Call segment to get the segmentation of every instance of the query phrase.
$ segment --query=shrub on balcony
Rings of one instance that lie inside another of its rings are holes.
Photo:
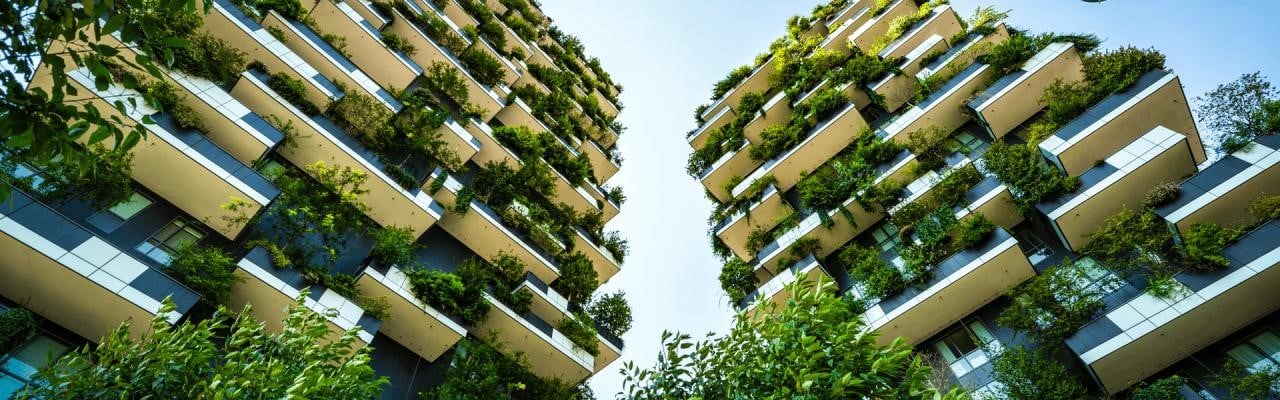
[[[561,276],[551,283],[551,287],[564,296],[573,305],[581,307],[589,300],[591,295],[599,287],[598,274],[590,261],[582,252],[565,253],[558,257],[559,267]]]
[[[203,133],[207,131],[199,113],[185,104],[186,95],[179,96],[172,85],[163,80],[154,80],[143,86],[142,91],[152,97],[158,104],[152,104],[168,114],[174,119],[179,128],[196,130]]]
[[[260,12],[265,14],[267,10],[273,10],[285,17],[292,20],[301,21],[306,20],[308,12],[301,4],[298,0],[246,0],[245,2],[253,5]]]
[[[460,60],[477,82],[483,85],[492,87],[500,83],[505,75],[502,64],[498,59],[474,46],[462,52],[458,57]]]
[[[757,280],[753,268],[745,262],[735,257],[731,257],[722,267],[722,270],[719,276],[719,280],[722,288],[729,297],[733,303],[739,302],[755,289]]]
[[[612,335],[620,337],[630,330],[632,325],[632,310],[625,297],[625,292],[618,291],[613,293],[598,295],[589,303],[586,309],[592,320],[602,328]]]
[[[388,49],[410,56],[416,54],[417,48],[406,39],[392,32],[383,32],[381,34],[382,40]]]
[[[585,385],[574,387],[556,379],[543,379],[533,373],[526,357],[522,354],[509,356],[501,349],[502,343],[494,334],[486,338],[464,338],[456,344],[453,356],[443,374],[443,381],[436,387],[419,395],[420,399],[485,399],[502,400],[525,399],[589,399],[589,387]]]
[[[875,249],[855,244],[851,244],[839,252],[839,259],[846,267],[851,279],[859,283],[858,287],[863,299],[870,301],[874,301],[892,296],[902,292],[907,286],[906,280],[898,269],[884,261]]]
[[[699,178],[701,174],[722,156],[741,147],[746,141],[743,129],[756,115],[761,109],[766,101],[761,93],[748,93],[743,96],[736,111],[736,116],[734,120],[711,132],[706,142],[691,154],[686,165],[686,173],[695,178]]]
[[[832,117],[834,113],[849,103],[847,96],[840,90],[833,88],[829,88],[816,93],[805,101],[795,106],[790,121],[784,125],[775,125],[765,129],[762,134],[762,142],[754,145],[749,151],[749,155],[753,160],[760,161],[771,159],[784,152],[793,148],[805,139],[818,124]]]
[[[860,193],[871,187],[878,166],[890,160],[902,151],[903,147],[896,142],[880,140],[876,135],[871,134],[869,128],[857,134],[855,140],[829,161],[801,180],[796,186],[802,202],[805,207],[824,211],[838,209],[852,223],[852,214],[842,206],[846,199],[861,197]],[[826,213],[821,213],[820,217],[826,218]]]
[[[574,313],[572,317],[563,319],[558,322],[558,330],[566,337],[575,344],[593,356],[599,356],[599,349],[596,342],[597,331],[592,321],[590,316],[583,313]]]
[[[231,298],[232,287],[244,279],[234,274],[236,268],[235,261],[221,248],[193,244],[179,248],[163,271],[183,284],[197,292],[201,297],[201,302],[213,307],[228,303]]]
[[[593,166],[585,154],[573,155],[565,146],[561,144],[553,133],[536,133],[524,126],[501,126],[493,129],[494,136],[504,145],[511,148],[527,162],[535,161],[540,158],[545,160],[571,183],[577,185],[582,185],[593,176]]]
[[[229,85],[235,82],[246,68],[246,55],[223,40],[204,34],[197,34],[187,38],[188,44],[180,50],[174,51],[172,68],[215,82],[220,85]]]
[[[537,41],[538,31],[536,27],[522,16],[522,14],[514,13],[507,13],[502,18],[505,23],[522,39],[528,41]]]
[[[388,124],[392,116],[391,111],[384,106],[376,99],[370,96],[355,92],[350,92],[337,101],[333,103],[326,113],[343,129],[359,140],[375,150],[383,148],[388,145],[389,137],[393,133]]]
[[[726,77],[714,84],[711,99],[714,101],[721,99],[727,92],[734,88],[749,76],[754,68],[744,65],[731,70]]]
[[[961,222],[956,226],[954,240],[956,248],[972,248],[988,238],[996,230],[996,226],[982,214],[977,214],[972,217]]]
[[[1081,249],[1081,253],[1099,260],[1120,274],[1131,274],[1137,272],[1147,272],[1159,276],[1170,276],[1176,269],[1174,262],[1178,256],[1171,233],[1163,220],[1151,210],[1147,209],[1137,212],[1125,210],[1107,219],[1106,224],[1090,235],[1090,242]]]
[[[83,164],[60,161],[40,162],[27,152],[4,153],[0,161],[0,173],[8,182],[50,204],[62,203],[77,199],[89,202],[95,209],[104,209],[128,200],[132,194],[132,155],[126,150],[111,150],[99,143],[88,147],[72,146],[64,157],[77,160]],[[41,171],[40,175],[17,179],[14,173],[19,163]],[[37,176],[43,180],[37,184]]]
[[[986,170],[994,174],[1009,187],[1022,214],[1029,215],[1034,212],[1034,205],[1040,202],[1052,200],[1079,187],[1079,179],[1068,175],[1057,169],[1046,165],[1036,145],[1026,144],[1007,144],[1000,140],[991,145],[982,157]]]
[[[424,303],[449,315],[455,316],[465,323],[471,324],[480,321],[487,313],[489,309],[489,304],[483,300],[481,295],[482,291],[477,288],[468,288],[457,274],[433,270],[421,269],[409,269],[403,271],[407,277],[414,296]]]
[[[1212,378],[1214,386],[1227,388],[1232,399],[1260,399],[1275,398],[1280,395],[1280,368],[1269,366],[1258,368],[1247,366],[1233,358],[1229,358]]]
[[[412,262],[414,253],[418,247],[412,229],[407,227],[403,228],[392,226],[373,229],[369,235],[372,242],[370,257],[379,261],[385,265],[407,265]]]
[[[292,78],[288,74],[281,72],[271,73],[266,83],[266,85],[281,97],[306,115],[316,115],[320,113],[320,109],[313,103],[307,99],[305,84],[300,80]]]
[[[415,91],[415,93],[422,93],[422,96],[439,96],[442,104],[448,104],[450,108],[454,109],[462,116],[462,120],[466,121],[474,118],[478,118],[483,114],[483,110],[470,102],[469,91],[464,78],[459,71],[447,63],[436,61],[429,66],[423,76],[425,86],[430,92]]]
[[[1181,390],[1182,386],[1186,384],[1186,379],[1178,375],[1173,375],[1148,384],[1143,384],[1133,392],[1131,400],[1158,400],[1177,399],[1182,397]]]
[[[469,14],[476,19],[479,24],[474,27],[479,36],[493,44],[493,46],[501,51],[507,47],[507,41],[504,29],[501,23],[497,19],[494,14],[483,1],[473,0],[456,0],[459,5]]]
[[[1212,223],[1193,223],[1189,230],[1183,237],[1183,248],[1186,253],[1187,264],[1191,268],[1199,270],[1215,270],[1228,267],[1231,262],[1222,254],[1225,247],[1239,236],[1240,232],[1227,229]]]
[[[1157,185],[1150,190],[1144,197],[1143,203],[1144,207],[1154,208],[1167,203],[1177,198],[1180,191],[1180,187],[1178,183],[1174,182],[1165,182]]]
[[[1011,346],[1000,353],[992,362],[994,380],[1003,385],[1003,394],[1009,399],[1072,400],[1086,398],[1087,390],[1066,368],[1062,363],[1054,359],[1053,355],[1046,350],[1030,350],[1017,346]],[[1056,347],[1046,347],[1052,349]]]
[[[1261,195],[1253,200],[1250,206],[1250,209],[1254,217],[1264,222],[1273,219],[1280,219],[1280,195]]]
[[[1079,283],[1088,281],[1088,276],[1077,267],[1064,265],[1052,267],[1010,290],[1008,296],[1011,300],[1009,307],[1002,311],[996,323],[1028,335],[1039,343],[1046,344],[1056,344],[1073,334],[1090,321],[1105,307],[1102,298],[1105,294],[1095,286],[1085,287]]]
[[[295,268],[304,272],[304,276],[312,281],[325,280],[329,269],[339,256],[347,250],[347,237],[359,234],[368,223],[364,212],[368,209],[359,198],[368,191],[363,187],[368,175],[345,167],[328,167],[321,161],[305,167],[306,173],[291,169],[273,180],[282,192],[262,214],[264,220],[271,225],[261,230],[265,237],[250,242],[251,245],[261,245],[272,253],[276,268]]]
[[[430,39],[454,54],[460,54],[469,46],[466,40],[461,36],[443,19],[438,17],[433,13],[420,13],[412,9],[409,5],[402,1],[391,2],[397,11],[426,34]]]
[[[35,333],[37,329],[37,325],[33,315],[30,311],[22,308],[11,308],[0,311],[0,354],[7,354],[20,346]]]
[[[930,0],[920,5],[916,12],[899,16],[890,21],[886,33],[870,46],[868,53],[873,54],[877,54],[891,43],[899,38],[917,24],[923,21],[929,16],[935,8],[949,3],[949,0]]]

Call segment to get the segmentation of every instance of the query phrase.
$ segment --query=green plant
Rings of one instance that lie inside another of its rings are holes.
[[[219,248],[192,244],[178,249],[164,270],[168,274],[200,294],[202,302],[215,307],[222,304],[226,304],[230,301],[232,287],[237,283],[243,281],[243,278],[234,274],[236,268],[235,261],[226,252]]]
[[[1087,391],[1067,369],[1050,354],[1040,351],[1028,350],[1022,347],[1014,346],[1001,352],[993,361],[993,379],[1003,384],[1004,398],[1022,400],[1040,399],[1049,400],[1073,400],[1086,398]]]
[[[996,176],[1009,187],[1021,212],[1026,216],[1034,211],[1034,205],[1040,202],[1054,199],[1079,187],[1079,180],[1045,164],[1037,146],[1024,144],[1007,144],[1000,140],[991,145],[982,157],[985,163],[985,168]]]
[[[316,33],[320,33],[321,39],[332,47],[340,54],[344,57],[350,59],[352,56],[347,47],[348,45],[347,38],[338,34],[318,32]]]
[[[585,400],[590,399],[579,397],[582,391],[555,379],[543,379],[533,373],[524,354],[519,353],[509,356],[503,353],[500,341],[493,337],[483,340],[467,336],[458,342],[454,349],[453,358],[447,363],[441,384],[427,392],[420,393],[418,398],[422,400],[437,399],[481,399],[504,400],[531,399],[562,399]]]
[[[1063,265],[1052,267],[1009,291],[1010,306],[1000,313],[997,323],[1029,335],[1039,343],[1057,343],[1073,334],[1091,320],[1105,305],[1101,299],[1104,294],[1096,286],[1084,287],[1078,283],[1087,280],[1087,276],[1079,267]]]
[[[1280,195],[1260,195],[1251,202],[1250,207],[1251,213],[1258,219],[1264,221],[1275,219],[1280,219]]]
[[[180,129],[192,129],[203,132],[207,130],[199,113],[185,104],[186,96],[179,96],[172,85],[163,80],[154,80],[143,86],[142,91],[151,95],[157,103],[152,105],[171,115]]]
[[[632,325],[632,311],[625,297],[625,292],[619,291],[613,293],[598,295],[589,303],[586,309],[592,320],[607,332],[620,337],[630,330]]]
[[[867,329],[861,315],[844,300],[830,294],[833,290],[830,282],[825,281],[816,286],[802,280],[787,287],[792,299],[780,307],[766,303],[768,309],[751,315],[738,313],[731,330],[722,336],[708,335],[704,341],[692,341],[689,335],[664,332],[659,362],[651,368],[640,368],[628,363],[623,369],[624,397],[641,400],[660,399],[798,398],[817,399],[866,398],[871,399],[928,399],[951,400],[965,398],[958,389],[942,393],[927,382],[928,368],[912,355],[910,347],[901,339],[893,340],[886,346],[877,345],[878,333]]]
[[[554,289],[565,297],[572,304],[582,307],[599,285],[598,274],[589,259],[579,251],[571,254],[567,253],[558,257],[561,276],[550,284]]]
[[[408,269],[403,272],[408,278],[412,292],[419,300],[447,314],[455,316],[464,322],[473,323],[480,320],[488,313],[489,304],[483,301],[479,292],[469,291],[460,277],[452,273],[423,269]]]
[[[572,317],[561,319],[558,324],[558,330],[571,341],[592,355],[599,356],[599,350],[596,343],[597,332],[594,323],[589,315],[582,313],[575,313]]]
[[[1273,398],[1280,394],[1277,387],[1280,382],[1280,369],[1273,367],[1266,367],[1253,369],[1232,358],[1227,360],[1213,377],[1213,384],[1228,389],[1232,399],[1260,399]]]
[[[749,154],[752,159],[758,161],[768,160],[794,147],[806,138],[810,131],[836,111],[847,104],[849,100],[843,92],[834,88],[829,88],[814,94],[808,99],[794,107],[792,117],[787,124],[770,126],[761,133],[763,141],[750,148]]]
[[[1180,190],[1179,184],[1172,182],[1167,182],[1154,186],[1144,197],[1143,206],[1153,208],[1165,204],[1177,198]]]
[[[322,111],[313,103],[307,99],[305,84],[301,80],[292,78],[288,74],[281,72],[278,72],[270,74],[266,83],[268,87],[285,100],[305,114],[310,115],[317,115]]]
[[[1200,123],[1209,130],[1217,133],[1214,138],[1219,145],[1219,151],[1223,153],[1231,153],[1244,149],[1257,135],[1274,134],[1280,133],[1280,92],[1259,72],[1245,74],[1233,81],[1220,85],[1215,89],[1195,98]]]
[[[406,39],[392,32],[381,32],[382,40],[387,47],[392,50],[410,56],[416,54],[417,50],[415,46]]]
[[[842,249],[839,255],[839,259],[846,267],[851,279],[861,284],[859,288],[863,298],[872,301],[886,298],[897,294],[906,288],[907,283],[900,271],[886,262],[875,249],[854,244],[852,244]]]
[[[471,47],[461,53],[458,57],[474,79],[481,84],[487,86],[494,86],[503,80],[505,74],[500,61],[477,47]]]
[[[283,44],[287,44],[288,41],[284,31],[277,27],[266,27],[267,32]]]
[[[956,248],[972,248],[980,243],[988,237],[996,230],[996,226],[984,216],[981,213],[976,215],[959,223],[955,230],[957,235],[953,238]]]
[[[384,148],[389,145],[390,137],[393,133],[388,123],[392,116],[391,112],[376,99],[371,96],[355,92],[349,92],[340,99],[334,102],[326,112],[337,124],[354,137],[375,150]]]
[[[749,264],[733,256],[722,266],[722,270],[719,276],[719,280],[722,288],[729,297],[733,303],[737,303],[746,297],[748,293],[754,290],[757,282],[754,270]]]
[[[1081,253],[1096,258],[1119,273],[1128,274],[1143,271],[1160,276],[1171,276],[1174,268],[1172,261],[1178,258],[1172,236],[1165,222],[1149,208],[1138,212],[1125,210],[1110,217],[1103,226],[1090,235],[1090,242],[1081,249]]]
[[[753,69],[751,66],[743,65],[731,70],[727,76],[716,83],[713,87],[711,99],[714,101],[722,98],[727,92],[735,87],[749,76]]]
[[[199,34],[187,38],[189,44],[183,50],[175,52],[172,64],[173,68],[214,82],[220,85],[229,85],[235,82],[246,68],[246,55],[223,40],[209,35]]]
[[[412,229],[407,227],[403,228],[389,226],[375,229],[369,234],[373,244],[370,256],[388,265],[407,265],[413,261],[414,252],[418,247]]]
[[[133,195],[132,156],[125,148],[112,150],[100,144],[87,147],[74,147],[69,149],[65,159],[58,161],[41,161],[38,154],[27,150],[6,154],[0,160],[0,179],[32,194],[49,204],[61,203],[76,199],[86,201],[95,208],[104,209],[126,201]],[[14,172],[19,162],[43,171],[37,184],[36,177],[16,178]],[[7,191],[10,185],[0,184]]]
[[[0,311],[0,354],[7,354],[21,345],[36,332],[37,325],[33,315],[30,311],[20,308],[10,308]]]
[[[185,321],[171,326],[167,316],[176,307],[167,300],[150,324],[150,330],[136,340],[128,322],[106,334],[100,343],[67,354],[40,370],[34,378],[48,384],[28,386],[19,397],[93,399],[124,398],[213,398],[232,397],[248,392],[270,398],[376,398],[388,383],[388,378],[377,376],[370,364],[370,348],[357,347],[357,330],[348,330],[334,341],[326,318],[304,306],[305,291],[290,306],[279,330],[267,331],[247,306],[233,317],[231,311],[221,308],[210,317],[199,322]]]
[[[1239,236],[1239,232],[1227,229],[1212,223],[1193,223],[1188,231],[1183,237],[1183,249],[1185,250],[1189,267],[1200,270],[1214,270],[1229,267],[1230,261],[1222,254],[1225,247]]]
[[[1182,397],[1180,391],[1182,386],[1186,384],[1186,380],[1181,376],[1173,375],[1148,384],[1143,385],[1134,391],[1131,400],[1160,400],[1177,399]]]

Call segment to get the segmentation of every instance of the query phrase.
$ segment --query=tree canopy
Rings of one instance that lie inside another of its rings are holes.
[[[901,338],[886,346],[877,345],[878,333],[867,328],[858,313],[844,300],[831,294],[830,282],[824,281],[816,285],[804,282],[793,283],[789,288],[791,299],[780,309],[771,303],[759,303],[756,314],[739,313],[730,332],[722,336],[709,335],[704,341],[694,341],[688,334],[663,332],[663,348],[656,366],[644,370],[629,362],[624,367],[623,397],[634,399],[839,399],[857,398],[930,399],[961,399],[964,395],[955,389],[944,393],[928,384],[931,371]]]

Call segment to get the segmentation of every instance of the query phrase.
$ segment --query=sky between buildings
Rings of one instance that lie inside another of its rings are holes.
[[[622,358],[590,381],[598,398],[609,399],[622,388],[620,369],[627,360],[646,367],[656,362],[662,330],[682,331],[700,339],[707,332],[727,330],[733,312],[717,281],[720,263],[709,251],[706,218],[712,207],[699,183],[684,173],[685,160],[691,151],[684,134],[695,127],[694,108],[707,101],[712,85],[736,66],[749,63],[783,32],[788,16],[809,12],[818,0],[541,0],[545,11],[560,28],[581,38],[589,54],[597,56],[616,82],[625,87],[620,99],[626,107],[619,120],[629,128],[619,142],[625,159],[621,172],[609,183],[624,186],[628,199],[621,215],[608,225],[630,239],[631,253],[623,269],[602,291],[626,290],[634,311],[635,327],[623,337],[627,346]],[[1180,76],[1189,99],[1249,72],[1258,71],[1280,84],[1280,47],[1271,42],[1280,32],[1274,17],[1280,14],[1280,1],[1268,0],[1112,0],[1098,4],[1069,0],[952,0],[952,6],[966,18],[979,6],[992,5],[1001,10],[1012,10],[1009,25],[1038,32],[1093,33],[1104,39],[1103,47],[1155,47],[1168,56],[1167,66]]]

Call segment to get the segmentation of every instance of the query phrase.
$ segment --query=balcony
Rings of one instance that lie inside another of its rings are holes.
[[[898,66],[901,72],[897,73],[892,73],[878,81],[869,85],[869,89],[882,96],[884,109],[890,112],[895,111],[908,102],[914,100],[916,95],[919,91],[921,85],[915,74],[919,72],[919,60],[926,54],[946,49],[947,43],[944,37],[937,35],[932,35],[913,50],[904,56],[902,61]]]
[[[709,191],[720,201],[728,201],[735,196],[733,189],[725,186],[736,178],[740,178],[756,169],[764,162],[755,160],[749,156],[749,149],[751,143],[744,141],[740,147],[724,154],[714,163],[708,167],[702,172],[700,180],[704,188]]]
[[[1271,221],[1246,234],[1223,251],[1230,262],[1229,268],[1211,272],[1181,272],[1172,278],[1186,289],[1173,299],[1158,299],[1135,290],[1129,299],[1110,309],[1102,316],[1087,324],[1066,342],[1108,394],[1114,394],[1135,384],[1280,308],[1280,297],[1274,293],[1280,282],[1280,221]]]
[[[620,271],[621,266],[613,254],[603,247],[596,244],[591,238],[588,232],[582,228],[578,227],[572,239],[574,244],[573,248],[582,252],[591,262],[598,275],[597,279],[600,284],[605,283]]]
[[[693,149],[701,148],[706,142],[710,136],[711,132],[716,131],[730,122],[735,118],[736,114],[733,110],[727,107],[723,107],[716,113],[710,117],[703,117],[705,122],[701,125],[687,138],[690,145]]]
[[[957,219],[961,220],[971,215],[982,215],[994,224],[998,226],[1010,229],[1022,222],[1026,218],[1017,210],[1011,193],[1007,187],[994,176],[989,176],[968,191],[964,200],[967,205],[957,212]]]
[[[1022,252],[1016,239],[1004,229],[998,229],[977,247],[960,251],[933,267],[931,278],[923,285],[909,287],[903,292],[882,300],[864,313],[869,327],[882,333],[878,340],[882,346],[901,336],[911,345],[916,345],[1007,292],[1011,288],[1034,276],[1035,272]]]
[[[910,133],[915,131],[933,126],[949,132],[956,130],[965,124],[971,117],[963,108],[965,101],[969,95],[986,84],[995,72],[986,65],[975,63],[953,78],[918,104],[903,111],[877,132],[880,137],[906,144]]]
[[[234,239],[245,229],[247,221],[235,220],[239,213],[224,209],[223,205],[235,200],[248,202],[241,210],[246,215],[254,215],[279,194],[279,190],[259,174],[195,130],[180,128],[170,116],[150,108],[138,93],[113,85],[105,91],[97,91],[87,69],[69,71],[68,83],[82,94],[66,101],[88,100],[95,102],[106,118],[117,117],[135,124],[147,132],[147,138],[129,151],[132,155],[133,178],[144,186],[173,203],[191,216],[204,222],[225,237]],[[137,106],[124,116],[105,98],[113,101],[136,102]],[[41,73],[31,85],[37,87],[47,84],[50,76]],[[143,116],[154,118],[154,124],[142,124]],[[89,140],[86,134],[80,140]],[[105,144],[109,146],[113,143],[108,140]]]
[[[499,52],[488,40],[481,38],[472,42],[471,49],[477,49],[488,54],[496,60],[498,60],[503,70],[503,77],[500,83],[504,85],[511,85],[521,76],[520,70],[517,66]]]
[[[480,144],[479,151],[470,159],[478,165],[482,166],[490,162],[501,163],[513,168],[519,168],[520,164],[518,156],[499,142],[493,134],[492,128],[486,123],[473,119],[465,126],[465,130],[473,136]]]
[[[360,348],[371,342],[381,323],[377,318],[367,314],[356,303],[326,288],[308,287],[299,269],[290,268],[276,268],[272,263],[270,253],[262,247],[255,247],[239,260],[234,274],[244,280],[233,286],[229,307],[234,310],[240,310],[247,305],[252,305],[252,315],[264,324],[270,331],[280,331],[288,307],[293,305],[302,290],[311,290],[303,304],[309,309],[325,316],[330,333],[328,339],[335,341],[348,330],[357,329]],[[330,310],[336,311],[336,315],[326,315]]]
[[[326,107],[333,99],[340,98],[343,94],[334,83],[291,50],[264,28],[254,19],[247,15],[230,0],[214,0],[212,6],[213,10],[205,16],[202,29],[205,33],[226,41],[232,46],[246,53],[247,59],[259,61],[273,72],[285,73],[292,78],[303,82],[307,100],[322,108]]]
[[[985,36],[969,35],[962,42],[949,44],[953,46],[941,56],[927,64],[922,64],[915,67],[907,66],[911,68],[919,68],[914,74],[918,79],[923,80],[948,68],[955,66],[972,64],[978,55],[984,53],[979,50],[987,46],[993,46],[1009,38],[1009,32],[1007,27],[1003,22],[999,22],[994,25],[995,31]]]
[[[186,97],[184,104],[199,114],[202,123],[206,129],[204,134],[243,164],[251,165],[285,139],[284,133],[277,129],[256,113],[251,110],[218,85],[208,80],[174,71],[169,71],[164,78],[178,91],[180,98],[184,93]]]
[[[620,164],[613,160],[605,150],[592,140],[582,140],[577,147],[578,151],[587,155],[592,164],[595,178],[597,182],[606,182],[616,174],[621,168]]]
[[[472,200],[465,214],[450,212],[440,221],[441,226],[480,257],[490,260],[503,253],[512,255],[521,260],[529,271],[544,282],[552,282],[560,276],[554,257],[547,254],[522,233],[508,228],[504,223],[500,214],[479,200]],[[436,170],[431,179],[446,179],[442,189],[434,194],[450,205],[457,201],[457,193],[463,188],[463,184],[452,176],[442,175],[444,171]]]
[[[407,227],[413,230],[415,237],[423,233],[440,219],[444,209],[427,194],[419,190],[407,191],[383,171],[382,163],[376,155],[347,134],[344,130],[323,116],[308,116],[266,87],[264,74],[256,70],[244,73],[232,93],[242,93],[242,101],[259,112],[276,116],[293,125],[298,130],[297,147],[281,147],[278,152],[295,165],[301,167],[321,161],[330,167],[345,167],[366,174],[365,189],[370,191],[360,198],[369,208],[367,215],[381,225]],[[441,137],[463,150],[458,155],[474,154],[477,144],[452,122],[441,128]]]
[[[790,298],[791,292],[786,287],[794,282],[802,280],[816,284],[822,280],[833,281],[832,275],[817,260],[812,254],[795,263],[777,275],[735,304],[736,309],[740,311],[746,311],[747,315],[754,316],[757,312],[769,309],[767,304],[771,304],[778,310],[782,309]]]
[[[1212,223],[1228,227],[1240,227],[1254,223],[1255,217],[1246,206],[1259,195],[1266,194],[1275,195],[1280,187],[1280,135],[1259,136],[1250,148],[1225,156],[1179,185],[1179,194],[1175,199],[1157,208],[1157,213],[1171,224],[1177,232],[1186,233],[1193,223]]]
[[[750,143],[759,143],[763,142],[762,134],[765,129],[771,126],[778,125],[785,125],[789,122],[793,114],[791,103],[788,98],[787,93],[783,92],[778,92],[763,105],[761,109],[743,128],[743,133]],[[826,81],[824,81],[817,86],[820,88],[825,86]],[[815,87],[814,92],[819,91]]]
[[[0,203],[0,255],[0,295],[22,302],[23,306],[85,338],[96,341],[125,321],[133,321],[129,331],[136,339],[151,330],[149,323],[160,311],[162,299],[169,297],[178,308],[165,316],[170,323],[175,323],[189,311],[199,298],[198,294],[164,274],[148,260],[122,250],[44,204],[15,188],[11,188],[10,196]]]
[[[352,7],[348,2],[318,1],[308,16],[316,21],[317,26],[323,26],[327,32],[345,37],[350,48],[360,50],[353,51],[350,60],[382,87],[407,88],[424,72],[423,68],[402,53],[386,47],[380,31]]]
[[[774,185],[770,185],[762,192],[760,200],[752,204],[746,212],[735,214],[716,224],[714,232],[740,259],[750,259],[754,256],[747,248],[748,238],[751,233],[758,230],[768,230],[777,226],[779,219],[791,211],[790,205],[784,200],[781,192]]]
[[[992,138],[1000,138],[1012,131],[1044,108],[1040,98],[1048,86],[1058,80],[1069,82],[1079,82],[1084,78],[1081,57],[1071,43],[1059,42],[1047,46],[1012,73],[999,79],[968,104],[975,116],[987,129]]]
[[[891,60],[906,56],[908,52],[915,49],[931,37],[936,35],[947,39],[966,30],[962,25],[961,19],[950,5],[943,5],[936,8],[923,20],[916,23],[914,27],[886,46],[878,55],[884,59]]]
[[[848,43],[866,52],[887,33],[890,26],[890,22],[898,17],[913,14],[919,9],[913,0],[898,0],[882,9],[880,14],[873,17],[863,23],[849,35]]]
[[[1108,97],[1038,144],[1045,157],[1072,176],[1080,174],[1091,168],[1098,159],[1109,156],[1132,142],[1143,134],[1160,125],[1186,136],[1194,159],[1197,164],[1206,160],[1194,120],[1177,76],[1167,71],[1158,70],[1145,73],[1131,88]]]
[[[535,133],[550,133],[551,129],[544,124],[539,118],[534,115],[531,107],[520,98],[517,98],[511,101],[494,116],[503,126],[524,126],[529,128]]]
[[[270,11],[261,24],[265,27],[279,29],[285,36],[285,43],[300,59],[309,64],[325,76],[335,80],[339,84],[344,85],[352,90],[361,90],[381,103],[393,112],[398,112],[402,106],[399,101],[318,34],[301,22],[288,20],[274,11]]]
[[[539,319],[543,321],[560,321],[567,318],[573,318],[568,300],[531,274],[526,274],[525,282],[515,289],[528,291],[533,294],[530,312]],[[600,355],[595,357],[593,371],[599,372],[621,356],[623,344],[617,337],[597,326],[599,332],[597,344]]]
[[[433,64],[438,62],[447,64],[454,68],[463,76],[468,88],[468,98],[455,100],[470,102],[485,111],[480,117],[482,121],[487,121],[494,117],[507,103],[491,88],[483,85],[475,80],[457,57],[446,49],[439,45],[407,18],[397,10],[393,10],[394,22],[387,26],[387,31],[408,40],[418,51],[408,57],[419,65],[429,67]]]
[[[478,336],[484,336],[496,331],[501,350],[509,354],[521,354],[536,362],[531,365],[532,372],[542,378],[556,378],[571,384],[578,383],[595,372],[596,361],[594,357],[553,328],[551,324],[532,314],[519,315],[485,292],[484,297],[492,306],[487,318],[471,329],[472,333]]]
[[[584,190],[589,193],[590,196],[596,200],[596,204],[603,210],[604,218],[605,223],[606,222],[610,221],[615,217],[620,214],[620,205],[607,198],[604,194],[605,190],[603,187],[595,184],[588,183],[587,185],[583,186]]]
[[[533,46],[528,59],[524,60],[527,64],[535,64],[559,72],[563,71],[548,54],[543,50],[542,46]],[[552,42],[553,47],[559,45]]]
[[[374,298],[386,298],[390,305],[389,313],[390,317],[378,327],[380,333],[394,340],[428,361],[434,361],[468,333],[465,328],[446,315],[421,301],[413,294],[407,277],[399,267],[393,266],[385,267],[377,265],[370,265],[358,276],[357,287],[362,295]]]
[[[1138,209],[1142,207],[1144,195],[1157,184],[1177,181],[1196,172],[1196,164],[1185,136],[1164,127],[1156,127],[1080,176],[1081,186],[1074,192],[1063,196],[1053,201],[1037,204],[1037,208],[1048,217],[1050,224],[1069,250],[1077,251],[1090,241],[1089,235],[1104,224],[1106,219],[1125,209]]]
[[[731,191],[731,196],[738,196],[757,180],[767,175],[773,175],[777,180],[778,189],[784,191],[790,190],[801,178],[802,173],[813,170],[832,157],[854,140],[868,125],[851,102],[827,120],[821,123],[810,131],[805,139],[791,149],[768,161],[749,175]]]
[[[708,120],[712,116],[721,113],[722,109],[729,108],[736,108],[742,97],[749,93],[760,93],[766,96],[772,95],[769,85],[769,77],[774,69],[774,59],[772,57],[760,65],[756,66],[749,75],[745,78],[735,87],[723,95],[723,97],[715,102],[706,110],[701,115],[702,120]]]
[[[599,105],[602,112],[607,118],[612,119],[616,118],[620,112],[620,109],[614,103],[599,92],[599,89],[593,89],[592,95]],[[591,69],[586,67],[586,71],[590,73]]]
[[[819,44],[818,49],[839,52],[843,54],[849,54],[851,50],[848,45],[850,36],[872,17],[870,8],[874,1],[860,0],[851,3],[841,12],[836,15],[828,26],[829,32],[823,42]]]

